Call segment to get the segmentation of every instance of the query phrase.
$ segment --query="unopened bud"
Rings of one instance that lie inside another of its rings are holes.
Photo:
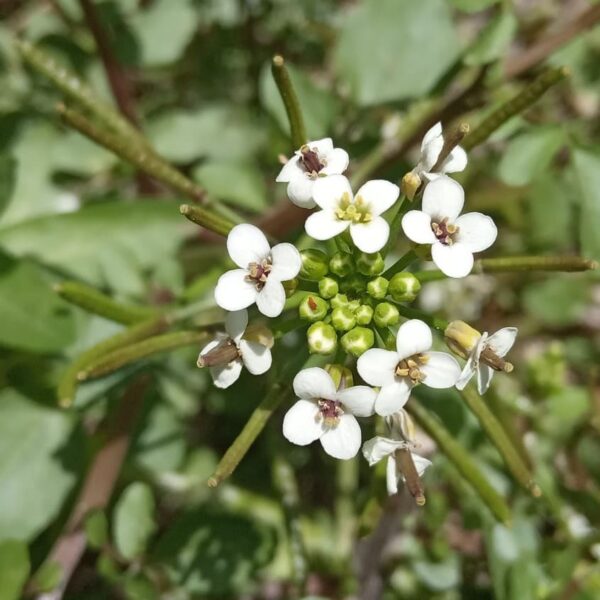
[[[320,321],[328,314],[329,306],[327,302],[317,295],[313,294],[309,294],[301,302],[298,310],[300,318],[313,322]]]
[[[379,327],[386,327],[394,325],[398,323],[400,317],[398,309],[392,304],[388,302],[379,303],[375,308],[374,315],[374,322]]]
[[[351,370],[339,364],[329,364],[324,367],[333,380],[337,390],[342,390],[353,386],[353,376]]]
[[[299,280],[296,278],[281,282],[285,291],[286,298],[290,298],[296,291],[298,286]]]
[[[382,299],[386,296],[389,284],[388,280],[380,276],[368,282],[367,287],[367,291],[370,296],[376,299]]]
[[[372,307],[364,304],[359,306],[355,312],[356,321],[358,325],[368,325],[371,321],[373,317],[374,312]]]
[[[310,353],[315,354],[330,355],[337,349],[337,334],[332,326],[321,321],[318,322],[314,323],[307,329],[307,339],[309,351]]]
[[[421,288],[421,285],[419,281],[412,273],[406,272],[402,272],[394,274],[389,283],[388,292],[396,302],[411,302],[415,300]]]
[[[463,321],[457,320],[449,323],[444,333],[446,342],[449,348],[455,353],[463,358],[467,358],[481,337],[481,333]]]
[[[408,200],[412,201],[422,183],[419,176],[412,172],[408,172],[403,176],[401,184],[401,190],[404,195],[408,198]]]
[[[353,274],[345,278],[344,277],[340,283],[340,288],[344,293],[357,294],[365,291],[366,285],[366,281],[364,277],[358,274]]]
[[[344,350],[348,353],[356,357],[360,356],[374,345],[374,334],[371,329],[363,327],[355,327],[342,336],[341,343]]]
[[[341,306],[343,307],[334,308],[331,315],[331,322],[335,329],[339,331],[347,331],[353,328],[356,324],[356,319],[354,313],[346,306]]]
[[[340,252],[336,252],[333,256],[329,262],[329,268],[331,272],[340,277],[346,277],[351,274],[354,270],[354,265],[351,256],[348,254]]]
[[[337,293],[332,299],[331,297],[330,303],[333,309],[341,307],[348,306],[349,302],[349,301],[346,295]]]
[[[299,275],[302,279],[313,281],[318,281],[327,275],[329,259],[328,255],[324,252],[318,249],[310,249],[304,250],[300,252],[302,263],[301,269]]]
[[[272,332],[269,328],[262,324],[257,324],[253,323],[248,326],[243,335],[243,339],[249,341],[256,342],[268,348],[272,348],[274,344],[274,337]]]
[[[384,269],[384,261],[382,256],[379,252],[372,254],[360,253],[356,261],[357,270],[362,274],[369,277],[380,275]]]
[[[318,283],[319,292],[322,297],[326,299],[333,298],[339,291],[339,286],[336,280],[330,277],[325,277],[320,279]]]

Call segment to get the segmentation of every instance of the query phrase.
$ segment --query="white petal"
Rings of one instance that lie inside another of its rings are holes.
[[[425,458],[416,454],[412,453],[411,454],[418,476],[421,477],[429,466],[433,463]]]
[[[395,381],[395,376],[394,371],[400,359],[396,352],[376,348],[368,350],[359,357],[357,363],[357,369],[362,379],[366,382],[372,385],[379,386],[390,384]]]
[[[309,209],[314,207],[315,203],[313,199],[313,190],[315,181],[306,175],[306,173],[302,173],[300,176],[292,178],[287,187],[287,195],[291,202],[302,208]]]
[[[406,446],[406,442],[399,440],[395,440],[379,436],[376,436],[363,444],[362,452],[369,465],[372,466],[387,456],[394,453],[398,449]]]
[[[480,363],[477,370],[477,376],[478,392],[481,396],[487,391],[490,385],[492,379],[495,372],[491,367],[485,364]]]
[[[405,234],[410,240],[419,244],[432,244],[436,242],[436,238],[431,227],[431,219],[430,215],[422,211],[415,210],[411,210],[404,215],[402,219],[402,227]]]
[[[323,138],[319,140],[311,141],[307,142],[307,146],[312,150],[316,150],[319,155],[327,156],[333,149],[333,143],[332,138]]]
[[[456,241],[465,246],[473,253],[482,251],[490,247],[496,239],[498,232],[493,220],[488,216],[477,212],[473,212],[462,215],[456,219],[455,223],[459,228],[456,238]]]
[[[305,229],[307,234],[315,240],[326,240],[332,238],[346,230],[350,224],[350,221],[338,220],[333,210],[320,210],[310,215],[305,222]]]
[[[246,280],[247,271],[243,269],[235,269],[227,272],[220,276],[216,286],[214,294],[216,303],[222,308],[229,311],[237,311],[246,308],[255,302],[258,293],[254,284]]]
[[[426,364],[419,368],[425,376],[423,383],[428,386],[433,388],[440,389],[454,387],[461,374],[461,369],[456,359],[447,353],[441,352],[433,351],[427,353],[428,360]]]
[[[460,390],[464,389],[478,368],[480,355],[486,345],[488,335],[485,331],[480,337],[470,354],[458,380],[455,387]]]
[[[426,186],[423,196],[422,210],[428,214],[435,220],[440,220],[447,217],[452,222],[459,216],[464,204],[464,191],[461,185],[454,180],[446,176],[440,176]]]
[[[463,148],[457,145],[443,163],[441,169],[442,173],[448,173],[461,172],[466,168],[468,161],[467,154]]]
[[[318,418],[319,412],[316,403],[308,400],[300,399],[287,412],[283,421],[283,434],[286,439],[295,444],[302,446],[307,445],[320,438],[324,431],[321,422]]]
[[[324,209],[329,209],[334,210],[338,205],[338,203],[344,194],[348,194],[351,201],[353,197],[352,191],[349,180],[344,175],[332,175],[325,177],[320,177],[315,181],[313,189],[313,198],[317,205]]]
[[[514,344],[518,333],[518,329],[514,327],[507,327],[499,330],[487,338],[487,344],[498,356],[503,357],[508,353]]]
[[[270,252],[270,246],[265,236],[260,229],[252,225],[244,223],[236,226],[228,233],[227,244],[228,253],[232,259],[239,267],[246,268],[250,262],[260,262],[268,257]]]
[[[212,367],[209,370],[213,379],[214,384],[216,387],[224,389],[232,385],[240,376],[242,369],[242,362],[237,359],[224,366]]]
[[[393,383],[383,386],[380,391],[376,400],[375,407],[375,412],[381,416],[388,416],[400,410],[407,402],[410,394],[411,388],[404,379],[398,379]]]
[[[388,495],[394,495],[398,493],[398,486],[399,474],[397,469],[397,465],[394,457],[389,456],[387,461],[386,470],[386,486]]]
[[[300,156],[296,155],[289,160],[283,166],[278,175],[275,182],[282,182],[286,183],[291,181],[296,178],[304,175],[305,171],[300,164]]]
[[[442,125],[439,121],[429,129],[425,135],[422,141],[421,147],[421,151],[423,151],[426,145],[432,142],[436,138],[442,136]]]
[[[227,333],[237,344],[245,331],[248,323],[248,313],[246,309],[230,312],[226,315],[225,322],[225,329]]]
[[[272,362],[271,352],[269,348],[257,342],[253,342],[242,339],[239,344],[239,349],[241,353],[244,365],[252,375],[259,375],[268,371],[271,366]]]
[[[436,164],[443,147],[444,141],[443,137],[441,135],[434,138],[423,147],[421,157],[421,164],[424,171],[430,171]]]
[[[386,180],[371,180],[362,185],[356,194],[356,198],[361,197],[370,206],[372,215],[379,215],[386,211],[395,203],[399,196],[400,190],[398,186]]]
[[[347,152],[340,148],[335,148],[325,156],[327,164],[320,172],[320,174],[331,175],[341,174],[344,173],[348,166],[349,162],[349,156]]]
[[[336,427],[326,429],[320,439],[322,445],[327,454],[335,458],[345,460],[353,458],[358,453],[361,443],[361,432],[360,427],[355,417],[350,414],[343,414],[340,418],[339,422]]]
[[[440,243],[436,243],[431,246],[432,258],[438,268],[449,277],[458,278],[467,276],[472,270],[474,261],[472,252],[464,245],[460,243],[455,243],[449,246]]]
[[[297,397],[304,399],[320,399],[318,398],[333,400],[336,396],[336,390],[335,385],[331,377],[324,369],[316,367],[312,367],[301,370],[295,377],[293,381],[293,389]]]
[[[431,329],[427,324],[418,319],[411,319],[402,324],[397,332],[396,343],[398,357],[398,361],[407,358],[412,355],[428,351],[431,347],[433,342]]]
[[[200,351],[199,356],[203,356],[211,350],[215,348],[221,343],[221,339],[214,339],[207,343]]]
[[[285,291],[280,281],[269,277],[263,288],[258,293],[256,297],[256,303],[259,310],[262,314],[268,317],[276,317],[282,313],[285,302]]]
[[[350,224],[350,234],[354,243],[361,251],[369,254],[377,252],[387,243],[390,231],[389,225],[383,217],[378,216],[368,223],[354,223]]]
[[[365,386],[353,386],[337,393],[337,400],[343,404],[344,410],[359,417],[367,417],[374,414],[374,406],[377,394],[371,387]]]
[[[271,250],[272,264],[272,269],[268,277],[281,281],[286,281],[292,279],[298,275],[301,267],[301,259],[300,254],[296,247],[289,243],[276,244]]]

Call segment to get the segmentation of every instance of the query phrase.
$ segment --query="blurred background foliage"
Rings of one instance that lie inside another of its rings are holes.
[[[54,109],[60,96],[46,80],[23,64],[13,43],[15,34],[34,43],[85,79],[107,102],[114,102],[96,42],[77,0],[6,0],[0,4],[0,468],[0,600],[24,597],[82,599],[294,598],[318,598],[451,599],[465,598],[593,600],[600,597],[600,346],[600,286],[597,274],[516,273],[426,284],[419,300],[421,307],[493,331],[508,324],[520,327],[513,377],[499,376],[486,399],[531,463],[544,497],[531,499],[509,478],[499,457],[457,395],[446,391],[413,399],[437,414],[511,505],[512,528],[498,523],[425,436],[421,442],[434,463],[425,478],[428,504],[419,510],[407,493],[385,499],[384,475],[361,460],[337,463],[315,448],[292,447],[282,439],[278,413],[230,480],[213,491],[205,485],[216,464],[270,385],[267,377],[244,379],[226,392],[216,390],[195,366],[197,347],[142,362],[79,388],[73,411],[57,409],[55,388],[67,364],[87,347],[121,330],[120,325],[66,304],[51,286],[66,279],[88,283],[123,301],[155,305],[182,304],[208,296],[225,263],[223,246],[203,237],[178,214],[180,197],[136,174],[133,168],[60,123]],[[600,260],[600,38],[598,5],[580,0],[357,0],[97,0],[96,14],[115,62],[127,73],[135,116],[157,150],[218,199],[253,221],[283,200],[285,189],[274,184],[279,154],[291,153],[286,115],[269,70],[274,52],[286,56],[311,139],[331,135],[369,174],[397,180],[412,167],[427,118],[476,123],[535,77],[539,63],[568,67],[572,75],[471,153],[469,167],[461,176],[470,209],[493,214],[501,236],[489,255],[576,254]],[[276,349],[283,361],[299,351],[300,337],[289,334]],[[565,29],[568,34],[528,64],[523,58]],[[288,239],[299,239],[302,221],[285,224]],[[75,501],[83,496],[100,508],[89,513]],[[71,565],[66,590],[60,587],[63,566]],[[83,528],[72,529],[73,517],[85,515]]]

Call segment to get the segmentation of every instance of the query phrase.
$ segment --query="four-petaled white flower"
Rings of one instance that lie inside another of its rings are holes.
[[[200,352],[198,359],[198,367],[209,366],[215,386],[221,388],[226,388],[233,384],[239,377],[244,365],[252,375],[264,374],[270,368],[272,361],[271,352],[269,348],[257,342],[246,340],[242,338],[248,323],[248,314],[246,309],[228,313],[225,322],[225,329],[227,334],[217,334],[217,338],[208,343]],[[213,355],[215,364],[208,357]]]
[[[296,376],[293,383],[294,392],[299,399],[286,413],[283,423],[283,434],[292,443],[303,446],[311,443],[319,439],[325,451],[334,458],[349,459],[357,454],[361,444],[361,429],[355,417],[366,417],[372,415],[376,394],[374,390],[366,386],[354,386],[338,391],[331,376],[323,369],[314,367],[302,370]]]
[[[354,197],[348,179],[340,174],[317,180],[313,189],[313,198],[321,210],[310,215],[304,224],[307,234],[317,240],[326,240],[344,232],[348,227],[354,244],[364,253],[375,253],[385,245],[389,236],[389,225],[381,215],[395,203],[399,195],[399,187],[392,183],[384,180],[374,180],[366,182]]]
[[[228,311],[234,311],[246,308],[255,302],[260,312],[269,317],[276,317],[282,312],[285,301],[285,291],[281,282],[293,279],[299,273],[301,266],[301,258],[298,250],[291,243],[280,243],[271,248],[264,234],[255,226],[248,224],[240,224],[233,228],[227,237],[227,247],[230,257],[240,268],[228,271],[219,278],[215,291],[215,299],[218,305]]]
[[[398,330],[396,342],[397,352],[381,349],[370,349],[360,356],[357,364],[358,372],[364,381],[380,388],[375,404],[375,412],[382,416],[388,416],[401,409],[407,401],[413,387],[420,383],[437,389],[454,387],[462,370],[456,360],[449,354],[430,350],[432,343],[431,329],[422,321],[414,319],[405,322]]]
[[[421,148],[421,156],[419,162],[411,172],[418,176],[421,180],[432,181],[443,174],[463,171],[467,164],[467,155],[463,148],[459,146],[454,147],[446,159],[445,159],[436,172],[431,172],[431,169],[436,165],[439,156],[444,144],[441,122],[438,122],[426,133],[422,141]]]
[[[313,186],[317,180],[326,176],[343,174],[349,163],[349,157],[346,151],[340,148],[334,148],[331,137],[309,142],[296,151],[293,157],[284,165],[276,179],[277,182],[288,182],[287,191],[289,199],[298,206],[309,209],[315,206],[313,198]]]
[[[411,444],[403,440],[396,440],[379,436],[377,436],[364,443],[362,450],[363,454],[371,467],[383,458],[387,457],[386,479],[388,495],[392,495],[398,493],[398,484],[400,480],[404,481],[404,477],[398,467],[394,454],[399,449],[409,449]],[[432,463],[427,459],[411,452],[411,455],[419,477],[421,477],[425,471]]]
[[[501,329],[489,336],[487,332],[483,333],[471,351],[468,359],[456,384],[457,389],[461,390],[465,388],[472,376],[477,372],[477,381],[478,391],[480,395],[485,393],[489,387],[495,371],[492,367],[482,361],[480,358],[483,351],[488,348],[495,354],[500,357],[504,357],[511,349],[517,337],[518,329],[514,327],[507,327]]]
[[[448,276],[458,278],[468,275],[473,267],[473,253],[483,251],[493,244],[497,236],[497,228],[491,218],[478,212],[467,213],[459,216],[464,204],[464,191],[460,184],[446,176],[441,176],[426,186],[423,196],[422,210],[411,210],[404,215],[402,222],[403,229],[408,238],[419,244],[431,244],[432,259],[441,271]]]

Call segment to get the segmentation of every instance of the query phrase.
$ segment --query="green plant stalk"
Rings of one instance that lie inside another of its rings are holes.
[[[207,331],[178,331],[147,338],[135,343],[121,347],[105,354],[92,361],[82,370],[78,373],[77,378],[81,381],[97,378],[110,374],[132,363],[151,356],[186,346],[200,344],[205,341],[208,335]]]
[[[500,422],[496,418],[482,398],[472,386],[468,386],[459,393],[471,411],[476,417],[489,438],[498,450],[510,472],[518,483],[535,497],[541,496],[541,490],[534,480],[531,472],[512,443]]]
[[[575,256],[522,256],[520,257],[505,257],[482,259],[476,260],[471,274],[480,274],[527,271],[580,272],[590,270],[595,270],[599,267],[597,261]],[[446,275],[439,270],[431,270],[413,273],[421,283],[446,279]]]
[[[226,237],[234,226],[234,223],[199,206],[186,204],[180,205],[180,213],[192,222],[213,232]]]
[[[402,271],[418,258],[417,254],[414,250],[410,250],[405,254],[386,270],[382,275],[384,278],[389,279],[397,273]]]
[[[530,84],[512,99],[503,104],[482,121],[465,140],[462,145],[464,149],[468,151],[484,142],[500,127],[512,117],[522,112],[534,103],[549,89],[561,81],[569,75],[568,69],[564,67],[548,68],[543,72]]]
[[[420,319],[435,329],[443,333],[448,326],[448,321],[415,308],[393,302],[397,307],[400,314],[402,316],[409,319]]]
[[[400,232],[403,215],[407,212],[411,205],[411,203],[403,193],[397,203],[396,211],[391,220],[390,225],[390,235],[382,253],[386,256],[393,242],[395,242]]]
[[[145,321],[153,317],[158,317],[160,313],[157,309],[151,307],[122,303],[116,301],[107,295],[92,287],[79,282],[67,281],[55,285],[54,290],[65,300],[91,313],[96,314],[118,323],[129,325]]]
[[[277,55],[273,57],[271,70],[274,79],[284,104],[290,125],[291,139],[294,149],[299,149],[308,141],[301,109],[298,99],[285,64],[284,57]]]
[[[438,419],[431,415],[423,405],[413,400],[407,404],[407,410],[428,435],[435,441],[439,448],[444,453],[486,505],[497,520],[509,526],[511,521],[511,511],[505,501],[488,482],[485,476],[472,460],[467,451],[454,438]]]
[[[59,381],[57,389],[57,396],[58,404],[64,408],[70,407],[74,400],[79,381],[78,374],[87,368],[87,366],[99,358],[115,349],[135,342],[165,330],[169,324],[167,319],[161,316],[135,325],[104,340],[93,346],[76,357],[63,373]]]

